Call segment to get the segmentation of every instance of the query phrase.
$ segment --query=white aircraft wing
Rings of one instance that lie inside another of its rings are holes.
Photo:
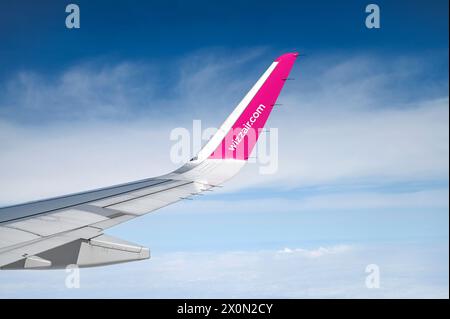
[[[80,193],[0,208],[0,269],[49,269],[62,268],[73,264],[82,267],[97,266],[146,259],[150,257],[150,249],[104,234],[105,229],[179,201],[210,191],[236,174],[245,164],[263,128],[298,54],[294,53],[287,53],[275,60],[195,158],[174,172],[162,176]]]

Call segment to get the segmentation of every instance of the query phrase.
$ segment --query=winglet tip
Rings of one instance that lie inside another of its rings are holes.
[[[287,59],[297,58],[300,54],[297,52],[288,52],[290,53],[286,53],[280,56],[276,59],[275,58],[275,62],[280,62]]]

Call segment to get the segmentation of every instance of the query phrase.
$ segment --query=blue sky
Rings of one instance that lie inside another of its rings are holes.
[[[258,175],[258,164],[251,164],[220,191],[193,201],[179,203],[109,230],[111,234],[152,248],[152,260],[97,269],[82,269],[81,289],[71,290],[64,287],[65,272],[0,272],[0,297],[368,297],[448,297],[448,167],[449,160],[448,109],[448,1],[381,1],[381,30],[367,30],[364,25],[366,1],[276,2],[228,1],[220,4],[207,1],[156,3],[137,1],[77,1],[81,10],[81,29],[68,31],[64,26],[66,2],[3,1],[0,6],[0,205],[8,204],[99,187],[165,173],[178,166],[170,161],[170,131],[176,127],[192,127],[192,119],[201,119],[203,127],[219,125],[274,58],[286,51],[297,50],[307,55],[299,58],[291,74],[297,80],[288,82],[279,100],[283,104],[271,117],[269,126],[279,129],[279,169],[275,175]],[[381,268],[381,289],[364,288],[365,266],[374,263]]]
[[[225,47],[229,49],[238,49],[268,46],[272,49],[268,56],[289,50],[296,49],[315,56],[319,52],[354,50],[372,50],[390,53],[403,52],[424,54],[431,49],[448,49],[448,38],[445,31],[448,26],[448,1],[439,0],[428,3],[421,1],[377,1],[383,11],[382,28],[371,33],[363,27],[366,1],[347,1],[343,4],[332,1],[306,2],[300,1],[280,1],[276,3],[248,1],[230,1],[219,3],[207,1],[171,1],[167,2],[117,1],[113,4],[107,1],[81,1],[76,2],[82,7],[82,28],[70,33],[64,27],[66,1],[41,1],[39,7],[32,1],[3,1],[1,5],[2,18],[0,32],[2,39],[2,58],[1,73],[13,72],[18,68],[31,68],[46,72],[59,70],[81,60],[96,58],[117,60],[126,59],[140,60],[161,59],[168,61],[196,50],[214,47]]]

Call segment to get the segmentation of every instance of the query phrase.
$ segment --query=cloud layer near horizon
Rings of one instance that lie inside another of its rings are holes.
[[[278,250],[211,252],[180,252],[159,255],[148,261],[108,267],[104,269],[80,269],[80,289],[66,289],[65,282],[67,274],[63,271],[40,272],[40,276],[36,276],[36,271],[1,271],[0,276],[0,298],[33,297],[43,298],[64,296],[70,298],[267,298],[448,298],[448,269],[445,264],[448,253],[448,245],[413,245],[405,243],[394,245],[376,245],[362,246],[348,245],[318,246],[310,248],[285,248]],[[380,288],[368,289],[365,284],[367,275],[366,268],[368,264],[376,264],[380,271]]]

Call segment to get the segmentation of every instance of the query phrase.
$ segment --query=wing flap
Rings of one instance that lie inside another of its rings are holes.
[[[97,236],[101,234],[101,230],[93,227],[83,227],[83,228],[57,235],[38,239],[27,243],[10,247],[8,250],[4,251],[0,254],[0,268],[18,261],[22,261],[25,262],[26,257],[37,255],[57,247],[63,246],[66,244],[77,241],[81,239],[89,239]]]
[[[21,230],[11,228],[3,226],[0,226],[0,253],[2,248],[10,246],[13,246],[17,244],[31,241],[40,238],[40,236]]]

